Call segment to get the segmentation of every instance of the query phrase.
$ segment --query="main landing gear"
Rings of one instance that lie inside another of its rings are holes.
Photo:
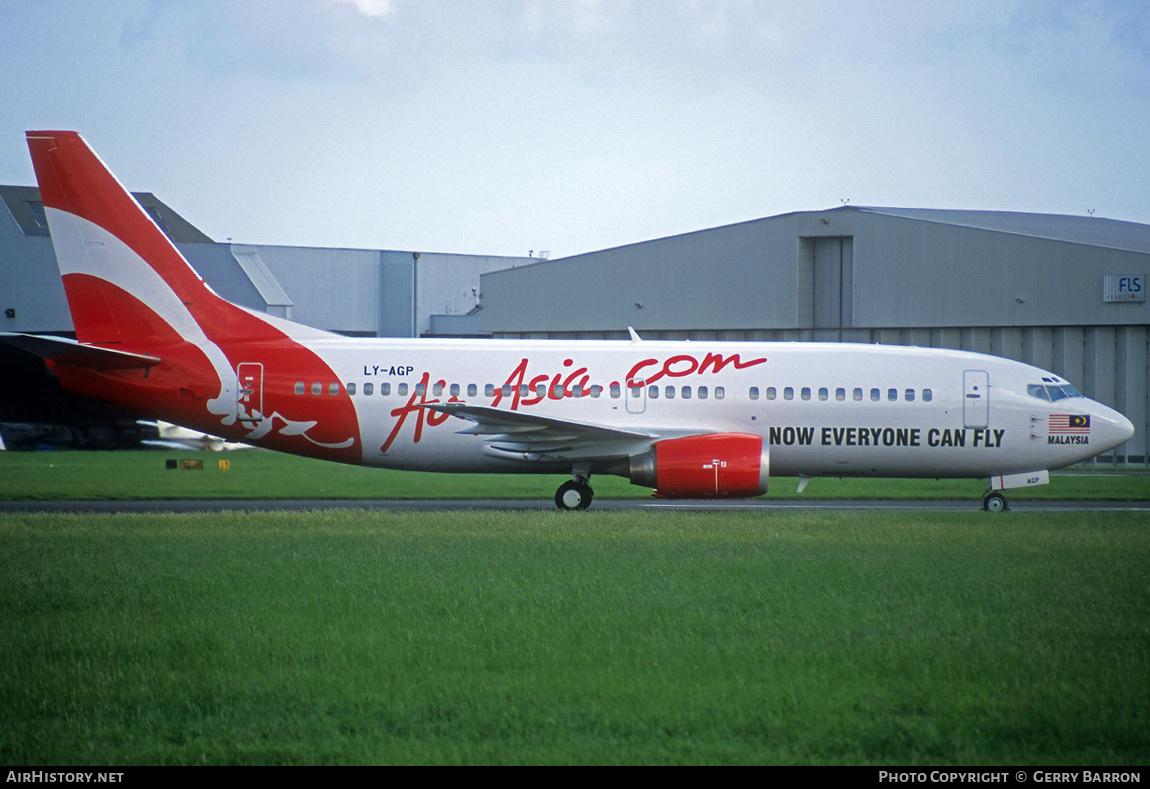
[[[589,473],[582,469],[575,469],[572,474],[573,479],[561,485],[556,492],[555,499],[556,506],[562,510],[585,510],[590,506],[594,493],[589,483]]]
[[[990,490],[985,493],[982,499],[982,510],[994,513],[1005,511],[1009,509],[1006,498],[1000,491],[994,490]]]

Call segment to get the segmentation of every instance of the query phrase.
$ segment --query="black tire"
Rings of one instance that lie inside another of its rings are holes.
[[[1003,494],[999,492],[992,492],[983,497],[982,507],[985,511],[994,513],[1001,512],[1008,510],[1007,500]]]
[[[593,491],[587,483],[581,483],[573,480],[565,483],[559,487],[555,496],[555,502],[557,507],[562,510],[586,510],[590,505],[593,498]]]

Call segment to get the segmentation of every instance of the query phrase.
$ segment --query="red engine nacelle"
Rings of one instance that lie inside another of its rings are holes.
[[[663,498],[744,497],[758,496],[767,492],[769,468],[768,448],[760,435],[734,433],[692,436],[655,442],[647,453],[630,458],[630,477],[631,483],[655,488],[655,495]]]

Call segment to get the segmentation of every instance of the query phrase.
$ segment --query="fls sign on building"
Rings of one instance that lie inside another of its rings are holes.
[[[1144,283],[1144,277],[1140,275],[1105,275],[1103,279],[1103,299],[1105,303],[1124,302],[1146,302],[1146,291]]]

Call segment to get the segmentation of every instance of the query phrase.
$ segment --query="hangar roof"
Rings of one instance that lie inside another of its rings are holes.
[[[860,206],[847,206],[834,211],[854,211],[1013,234],[1139,252],[1150,252],[1150,225],[1111,219],[1079,216],[997,211],[900,208]]]
[[[5,206],[23,235],[30,236],[48,236],[48,230],[39,191],[36,187],[0,185],[0,202]],[[167,235],[176,243],[213,243],[210,238],[150,192],[133,192],[133,196]]]

